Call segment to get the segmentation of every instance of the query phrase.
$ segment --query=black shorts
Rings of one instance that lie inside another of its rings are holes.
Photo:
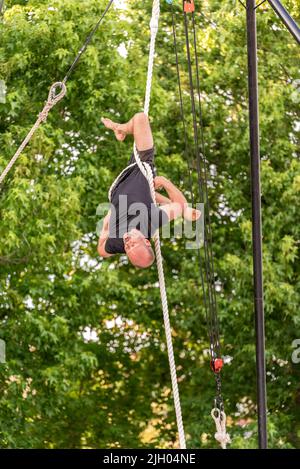
[[[142,151],[138,151],[141,161],[148,163],[152,166],[154,177],[156,176],[156,169],[154,164],[155,156],[155,149],[153,146],[152,148]],[[134,152],[132,152],[129,162],[129,164],[135,163],[136,160],[135,159]]]

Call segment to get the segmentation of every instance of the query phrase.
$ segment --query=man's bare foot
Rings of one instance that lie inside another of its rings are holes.
[[[109,129],[114,131],[116,138],[119,141],[123,141],[126,137],[125,126],[122,124],[118,124],[107,118],[101,118],[102,123],[106,126],[105,127]]]
[[[186,207],[184,211],[184,218],[189,221],[194,221],[200,218],[201,214],[202,213],[198,210],[194,208],[190,207]]]

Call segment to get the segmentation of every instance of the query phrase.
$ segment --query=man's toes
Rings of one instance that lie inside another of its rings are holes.
[[[194,209],[193,212],[193,219],[196,220],[200,218],[201,214],[202,213],[198,210]]]
[[[102,123],[108,128],[111,129],[113,128],[113,123],[110,119],[106,118],[101,118]]]
[[[120,132],[115,132],[115,133],[117,140],[122,141],[125,139],[126,135],[124,133]]]

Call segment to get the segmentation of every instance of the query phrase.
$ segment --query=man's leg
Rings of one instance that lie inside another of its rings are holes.
[[[127,134],[132,134],[135,140],[136,146],[139,151],[144,151],[149,149],[153,147],[153,138],[150,124],[148,116],[143,112],[135,114],[127,123],[122,124],[116,123],[106,118],[101,119],[104,125],[108,128],[114,131],[117,139],[123,141]]]
[[[139,113],[134,116],[133,121],[133,134],[136,146],[139,151],[144,151],[153,148],[153,138],[150,124],[149,119],[147,115],[143,113]]]
[[[160,205],[166,205],[172,203],[170,199],[167,197],[163,195],[156,191],[155,193],[156,199],[156,203]]]

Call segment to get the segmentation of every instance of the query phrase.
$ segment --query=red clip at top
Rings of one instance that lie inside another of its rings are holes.
[[[184,3],[184,12],[186,13],[190,13],[195,11],[195,9],[194,0],[190,0],[190,1],[185,0]]]
[[[223,366],[223,360],[220,358],[215,358],[217,359],[213,359],[210,364],[211,366],[211,368],[214,373],[220,373],[221,370]]]

